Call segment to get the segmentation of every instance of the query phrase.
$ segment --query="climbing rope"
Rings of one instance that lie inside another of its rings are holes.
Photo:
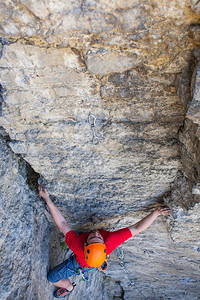
[[[118,247],[116,248],[119,256],[120,262],[121,267],[125,270],[124,271],[126,274],[129,281],[129,284],[134,287],[135,287],[135,289],[139,292],[143,299],[147,299],[140,290],[136,285],[134,281],[132,280],[131,280],[128,270],[126,268],[124,260],[124,252],[122,248],[123,247]],[[116,225],[115,223],[115,226],[110,230],[114,231],[118,225],[119,222],[118,221]],[[120,250],[121,248],[121,252],[120,254]]]
[[[124,257],[124,252],[122,248],[121,249],[121,254],[118,246],[117,250],[119,255],[120,263],[120,264],[124,270],[124,271],[126,274],[129,281],[130,285],[135,287],[144,299],[149,299],[147,298],[146,298],[143,294],[135,284],[135,282],[131,280],[130,276],[125,266],[124,259],[123,261]]]
[[[92,140],[94,144],[95,140],[97,143],[99,140],[99,138],[96,134],[95,130],[96,118],[93,114],[89,113],[89,117],[88,117],[89,119],[89,123],[93,134],[93,138]]]

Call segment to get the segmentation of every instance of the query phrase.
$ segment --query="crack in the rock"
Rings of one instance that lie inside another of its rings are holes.
[[[38,179],[40,178],[40,174],[36,172],[28,162],[20,155],[19,158],[18,162],[19,168],[19,173],[25,178],[28,185],[31,190],[36,192],[37,194],[38,190]]]
[[[105,275],[103,272],[103,281],[104,287],[106,290],[107,295],[109,296],[109,299],[124,300],[125,291],[120,281],[116,280],[111,276]],[[115,287],[115,289],[117,284],[118,285],[120,290],[117,291],[117,295],[116,292],[115,290],[115,295],[112,295],[113,292],[112,289],[113,288]],[[113,286],[114,284],[115,286]]]
[[[0,117],[2,114],[2,107],[4,100],[4,96],[5,90],[1,84],[0,85]]]
[[[0,127],[0,139],[2,139],[7,145],[12,152],[13,152],[17,159],[18,165],[18,171],[21,176],[25,179],[30,189],[31,190],[37,193],[38,193],[38,179],[41,177],[40,174],[35,171],[29,163],[25,160],[21,154],[16,154],[12,149],[10,146],[10,143],[12,140],[9,135],[6,131],[1,125]]]

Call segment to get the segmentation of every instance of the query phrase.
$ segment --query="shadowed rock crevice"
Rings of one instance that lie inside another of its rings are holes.
[[[1,84],[0,85],[0,117],[2,114],[2,108],[4,100],[4,99],[3,95],[5,91]]]
[[[39,175],[32,167],[23,157],[23,156],[14,152],[12,153],[14,153],[18,163],[18,173],[24,178],[30,189],[36,193],[38,193],[38,181],[40,177],[40,173]],[[16,141],[12,141],[9,135],[8,135],[3,127],[0,127],[0,137],[7,145],[11,149],[9,150],[13,151],[12,146],[11,148],[10,145],[10,144],[15,142]]]
[[[182,142],[182,149],[181,147],[182,155],[182,161],[183,169],[186,175],[189,180],[190,185],[190,189],[192,192],[192,187],[200,181],[199,159],[199,149],[200,151],[199,139],[196,135],[196,133],[198,129],[198,125],[193,123],[191,120],[186,120],[183,128],[180,130],[179,135],[180,139]]]
[[[181,151],[181,155],[182,167],[185,174],[188,179],[189,187],[191,193],[194,186],[200,183],[200,133],[199,135],[200,129],[200,124],[199,111],[200,107],[199,103],[200,87],[200,63],[194,69],[193,79],[191,83],[192,89],[192,100],[189,105],[187,113],[185,118],[184,125],[179,132],[179,139],[182,144]],[[200,202],[200,198],[198,195],[194,195],[196,202]]]
[[[8,145],[11,140],[10,137],[2,126],[0,126],[0,138],[4,141],[6,141],[4,142]]]
[[[38,193],[38,181],[41,175],[34,171],[34,170],[30,165],[30,164],[25,161],[20,155],[19,158],[18,163],[19,165],[19,173],[25,178],[28,185],[30,189],[34,191],[36,193]]]
[[[187,68],[183,70],[182,71],[182,72],[176,75],[175,81],[174,83],[176,88],[176,92],[184,106],[186,112],[190,103],[192,100],[193,93],[193,89],[194,81],[193,83],[194,70],[195,70],[198,63],[197,59],[194,54],[191,53],[191,57],[189,58],[189,62]]]

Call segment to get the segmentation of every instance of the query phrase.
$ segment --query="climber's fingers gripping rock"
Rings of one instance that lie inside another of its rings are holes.
[[[46,188],[47,187],[45,187],[41,184],[40,183],[38,190],[39,191],[39,195],[43,198],[44,198],[44,199],[49,197],[49,194]]]
[[[159,205],[157,209],[159,213],[159,214],[164,216],[168,216],[172,213],[171,212],[170,208],[164,205],[160,205],[160,207]]]

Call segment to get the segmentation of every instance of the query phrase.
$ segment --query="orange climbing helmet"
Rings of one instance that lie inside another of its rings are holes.
[[[104,262],[106,258],[106,248],[105,244],[98,243],[94,243],[86,246],[84,250],[84,254],[86,263],[91,267],[100,267]]]

